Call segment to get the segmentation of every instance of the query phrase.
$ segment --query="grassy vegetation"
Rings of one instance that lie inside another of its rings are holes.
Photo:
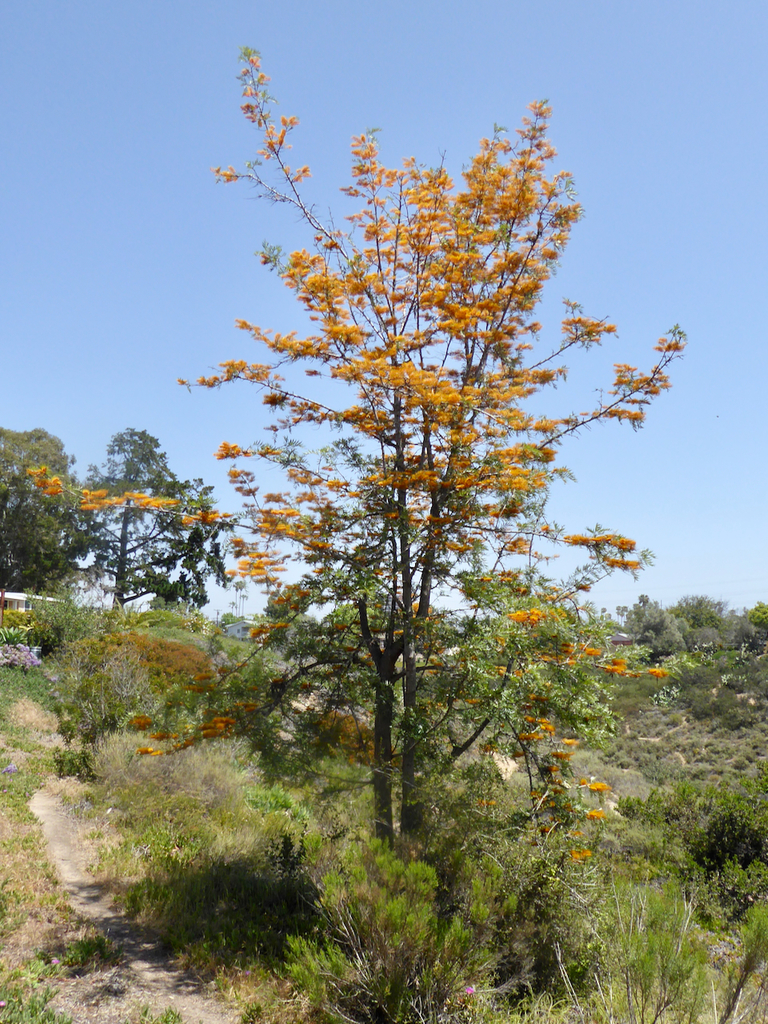
[[[766,661],[753,655],[689,659],[666,679],[623,679],[616,693],[617,733],[604,751],[580,750],[573,760],[574,772],[608,781],[607,815],[578,841],[593,854],[581,860],[569,856],[575,840],[562,834],[536,835],[526,823],[526,789],[519,773],[504,781],[490,756],[471,759],[435,782],[430,827],[421,838],[389,849],[370,839],[366,769],[317,744],[311,756],[331,758],[314,771],[283,780],[246,745],[216,739],[166,757],[137,756],[138,736],[121,719],[105,720],[92,744],[51,747],[52,711],[69,722],[89,689],[78,690],[88,672],[72,670],[63,695],[61,667],[77,645],[42,671],[0,670],[0,731],[19,771],[0,776],[0,844],[5,872],[0,892],[0,937],[3,943],[0,1020],[53,1021],[47,987],[61,972],[99,969],[120,955],[95,932],[73,933],[25,801],[33,790],[58,773],[65,798],[79,810],[85,838],[94,850],[93,871],[130,916],[158,932],[183,964],[210,978],[250,1022],[425,1021],[460,1024],[588,1021],[597,1024],[723,1024],[766,1020],[765,962],[768,954],[768,775],[761,769],[768,684]],[[163,612],[161,621],[125,622],[121,641],[102,632],[87,655],[101,661],[100,685],[114,680],[102,667],[128,642],[139,655],[132,663],[137,694],[158,693],[180,672],[191,673],[228,653]],[[34,941],[19,939],[29,920],[37,923]],[[150,1024],[174,1024],[146,1009]]]

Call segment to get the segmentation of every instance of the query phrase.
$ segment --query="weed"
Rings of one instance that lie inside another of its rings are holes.
[[[80,971],[97,969],[104,965],[118,964],[122,957],[122,950],[114,945],[109,939],[101,935],[97,935],[92,937],[80,939],[70,943],[66,948],[62,958],[62,963],[67,967]]]
[[[54,995],[53,991],[47,988],[33,992],[18,986],[5,986],[0,989],[0,1023],[5,1024],[71,1024],[71,1019],[68,1015],[56,1012],[49,1005]]]
[[[70,777],[75,777],[84,782],[93,781],[95,777],[93,752],[89,749],[76,749],[66,748],[65,750],[53,750],[53,762],[56,773],[59,778]]]
[[[182,1024],[182,1016],[178,1011],[171,1007],[167,1008],[159,1014],[155,1014],[147,1004],[141,1010],[139,1017],[139,1024]]]

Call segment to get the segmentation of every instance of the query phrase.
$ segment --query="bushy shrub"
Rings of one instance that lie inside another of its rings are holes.
[[[137,714],[152,714],[159,702],[150,685],[148,672],[141,664],[137,652],[129,644],[98,641],[82,641],[72,646],[59,660],[53,677],[56,697],[55,711],[59,720],[59,730],[67,742],[78,739],[85,743],[95,744],[102,736],[126,726],[130,719]]]
[[[348,1021],[380,1021],[384,1024],[398,1024],[414,1020],[450,1020],[445,1011],[451,1000],[486,980],[491,967],[489,908],[478,879],[477,898],[466,907],[449,914],[441,911],[436,870],[419,860],[405,861],[381,841],[349,845],[339,868],[322,878],[319,901],[329,926],[325,941],[302,937],[289,939],[291,976],[316,1007]]]
[[[153,685],[159,690],[165,690],[173,686],[187,684],[202,676],[207,680],[214,679],[214,674],[210,660],[205,652],[192,644],[186,644],[136,633],[127,633],[124,638],[124,643],[131,646],[136,652],[140,662],[145,668]]]
[[[768,770],[764,767],[756,778],[744,778],[736,789],[700,790],[690,784],[679,785],[672,791],[653,790],[646,801],[634,798],[620,799],[618,808],[623,817],[661,831],[672,850],[683,850],[685,857],[666,855],[667,867],[675,861],[689,890],[699,890],[703,917],[725,918],[733,922],[742,920],[751,906],[768,898]]]
[[[61,750],[53,750],[53,757],[54,769],[59,778],[75,777],[85,782],[95,780],[93,752],[89,748],[76,750],[69,748]]]
[[[145,716],[151,721],[164,718],[167,710],[166,697],[173,688],[196,686],[195,680],[211,681],[215,676],[207,655],[196,647],[134,633],[117,633],[79,641],[69,646],[58,658],[53,670],[57,694],[57,710],[62,734],[69,742],[78,737],[88,743],[93,743],[106,734],[124,727],[136,716]]]
[[[32,598],[34,621],[30,638],[35,645],[42,648],[43,654],[47,655],[79,640],[98,635],[104,631],[103,615],[99,610],[82,603],[72,593],[64,591],[55,594],[53,598]]]
[[[495,924],[493,948],[497,961],[494,976],[498,989],[518,997],[527,991],[556,993],[562,991],[564,970],[577,990],[583,989],[602,960],[604,949],[598,925],[605,901],[605,881],[598,868],[589,861],[575,861],[569,855],[574,839],[551,837],[544,846],[532,847],[526,842],[511,843],[502,853],[503,876],[500,882],[503,903]]]
[[[33,613],[29,611],[23,611],[15,609],[4,609],[2,619],[2,627],[8,628],[13,627],[17,627],[25,630],[29,629],[34,625],[35,621]]]
[[[599,993],[610,1020],[627,1020],[642,1024],[656,1024],[661,1021],[692,1024],[697,1021],[709,993],[705,968],[706,954],[693,929],[693,908],[671,889],[660,891],[645,886],[614,890],[614,916],[609,931],[607,966],[601,979],[600,972],[595,972]]]

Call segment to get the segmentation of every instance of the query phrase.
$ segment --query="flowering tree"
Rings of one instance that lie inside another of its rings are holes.
[[[361,206],[345,230],[325,224],[302,198],[301,184],[310,171],[287,163],[296,117],[275,118],[258,54],[244,50],[242,111],[264,136],[257,160],[240,171],[215,168],[219,181],[249,181],[264,197],[296,211],[312,236],[312,247],[284,255],[266,244],[261,260],[279,272],[317,327],[309,336],[275,333],[239,320],[268,358],[263,362],[231,361],[197,383],[212,388],[240,380],[254,384],[275,416],[270,441],[245,447],[223,443],[218,458],[267,462],[281,468],[287,484],[279,493],[258,493],[257,474],[236,460],[229,475],[248,502],[251,530],[235,540],[240,572],[270,589],[272,615],[255,637],[264,648],[283,648],[282,666],[263,690],[218,711],[203,727],[211,735],[242,726],[268,711],[280,710],[283,738],[343,710],[371,767],[376,827],[380,837],[393,836],[396,799],[404,833],[418,829],[423,812],[422,783],[428,766],[456,759],[476,745],[524,757],[541,807],[553,807],[566,788],[562,770],[572,752],[552,740],[557,730],[598,729],[606,714],[605,680],[624,666],[601,651],[598,626],[576,610],[575,597],[611,570],[637,571],[643,562],[632,541],[603,528],[572,536],[546,519],[545,500],[551,481],[567,471],[557,460],[563,439],[600,420],[641,424],[649,401],[669,386],[666,368],[684,347],[678,327],[656,344],[657,362],[647,374],[622,363],[595,409],[539,415],[540,396],[565,378],[564,358],[609,339],[616,329],[567,301],[560,339],[545,347],[533,311],[581,213],[567,173],[547,174],[555,152],[547,137],[548,107],[534,103],[513,144],[499,131],[482,141],[457,187],[444,166],[426,169],[411,159],[395,170],[382,165],[373,133],[353,139],[352,182],[343,192]],[[586,564],[558,588],[540,578],[538,549],[555,542],[587,549]],[[328,432],[328,444],[313,453],[300,442],[302,428]],[[296,366],[322,385],[303,391],[296,383]],[[291,557],[301,568],[297,582],[279,582]],[[302,615],[313,606],[325,612],[319,621]]]

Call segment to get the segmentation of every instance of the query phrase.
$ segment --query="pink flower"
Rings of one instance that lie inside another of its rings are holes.
[[[469,995],[473,995],[475,992],[475,988],[472,986],[467,986],[465,989],[466,994]]]

